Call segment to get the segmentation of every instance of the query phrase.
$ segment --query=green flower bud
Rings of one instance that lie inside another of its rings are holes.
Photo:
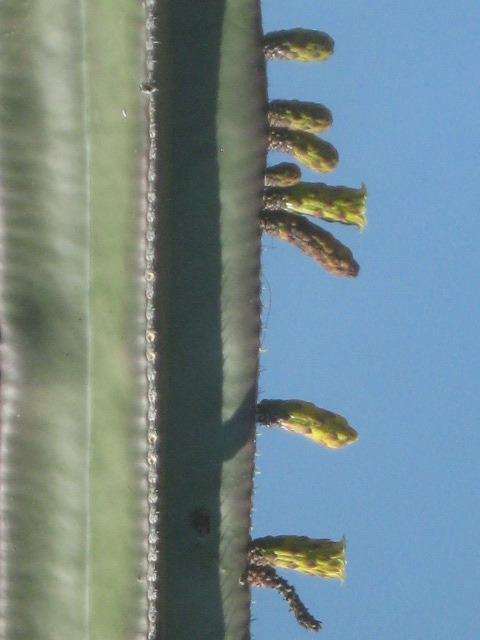
[[[330,172],[337,166],[339,158],[338,153],[334,146],[312,134],[303,131],[285,128],[275,127],[269,127],[268,132],[269,149],[289,154],[306,166],[316,171],[324,173]]]
[[[257,406],[257,420],[259,424],[270,427],[276,426],[291,432],[303,435],[328,448],[341,448],[356,441],[359,434],[350,426],[345,418],[328,410],[322,409],[310,402],[299,400],[276,400],[264,399]]]
[[[330,578],[339,578],[343,583],[345,575],[346,556],[345,552],[346,542],[345,538],[337,542],[326,539],[314,539],[304,536],[270,536],[254,539],[251,543],[251,548],[257,558],[269,565],[287,569],[293,569],[309,575]]]
[[[359,270],[359,266],[353,257],[351,250],[336,239],[333,235],[301,216],[281,210],[274,210],[264,209],[260,217],[262,227],[265,232],[277,238],[287,241],[298,248],[306,255],[311,257],[332,275],[348,277],[357,277]]]
[[[302,175],[300,169],[297,164],[285,162],[275,165],[266,168],[265,177],[265,184],[269,186],[288,186],[299,183]]]
[[[268,114],[268,121],[270,126],[275,127],[285,127],[312,133],[319,133],[329,129],[332,123],[332,116],[331,111],[321,104],[310,102],[304,102],[296,100],[274,100],[269,103]]]
[[[324,32],[299,28],[294,29],[272,32],[265,34],[263,40],[263,48],[266,58],[272,60],[277,60],[281,59],[308,62],[323,61],[330,57],[334,49],[334,40]]]
[[[311,216],[331,222],[338,222],[363,228],[366,223],[365,213],[367,192],[364,184],[359,190],[343,186],[332,186],[321,183],[300,182],[298,184],[286,187],[264,187],[264,207],[270,209],[281,209]]]

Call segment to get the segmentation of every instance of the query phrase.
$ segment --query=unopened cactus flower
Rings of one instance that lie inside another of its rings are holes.
[[[270,427],[277,426],[291,432],[307,436],[316,442],[330,448],[341,448],[358,440],[358,433],[350,426],[345,418],[332,412],[318,407],[310,402],[300,400],[264,399],[257,406],[257,420],[259,424]]]
[[[343,582],[345,577],[346,553],[345,554],[346,541],[344,536],[339,542],[326,539],[315,539],[304,536],[285,535],[281,536],[270,536],[254,539],[250,544],[251,553],[257,564],[262,563],[288,569],[296,570],[309,575],[330,578],[337,578]]]
[[[265,178],[265,185],[270,186],[288,186],[299,183],[301,179],[301,171],[297,164],[285,162],[266,167]]]
[[[269,127],[268,132],[268,137],[269,149],[291,155],[304,165],[318,172],[327,173],[332,171],[337,166],[339,158],[338,153],[334,146],[312,134],[304,131],[278,127]]]
[[[331,234],[302,216],[281,210],[264,209],[260,217],[262,229],[270,235],[286,241],[300,249],[303,253],[317,261],[323,268],[333,275],[347,277],[357,277],[359,270],[359,265],[355,260],[350,249],[344,245]]]
[[[323,105],[317,103],[294,100],[283,100],[279,99],[270,101],[268,111],[268,121],[270,126],[275,127],[285,127],[308,132],[313,134],[322,132],[328,130],[332,123],[332,114],[330,110]]]
[[[272,32],[265,34],[263,40],[263,50],[267,59],[274,60],[283,59],[304,62],[313,62],[326,60],[331,56],[334,50],[334,41],[328,34],[319,31],[299,28]]]
[[[270,209],[281,209],[322,219],[331,222],[338,222],[349,225],[355,225],[362,229],[366,223],[365,213],[367,193],[365,185],[358,189],[351,188],[344,186],[331,186],[323,183],[309,182],[302,182],[288,187],[264,187],[264,207]]]

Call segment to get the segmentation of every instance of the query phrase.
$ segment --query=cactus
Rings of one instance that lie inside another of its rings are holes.
[[[250,590],[243,578],[247,570],[251,584],[269,583],[283,593],[303,626],[319,628],[290,587],[268,562],[277,553],[256,543],[257,564],[248,564],[256,412],[260,318],[259,284],[260,226],[267,140],[265,55],[273,59],[324,60],[334,49],[327,35],[300,29],[262,37],[259,0],[228,0],[194,10],[188,1],[125,3],[112,12],[112,2],[39,1],[1,6],[0,20],[7,36],[0,43],[0,191],[2,195],[2,431],[0,443],[0,493],[2,553],[0,558],[1,628],[5,640],[149,637],[234,640],[249,638]],[[338,160],[335,149],[309,132],[277,128],[272,140],[318,170],[331,170]],[[289,566],[307,566],[317,575],[327,575],[342,558],[295,547]],[[301,121],[290,108],[290,128]],[[281,566],[289,552],[284,548],[276,557]]]
[[[286,30],[267,33],[263,39],[263,48],[265,56],[269,60],[292,60],[302,62],[316,62],[325,60],[329,58],[333,52],[334,48],[334,41],[330,36],[323,32],[312,30],[297,28],[296,29]]]
[[[286,240],[317,261],[331,274],[355,277],[360,270],[350,250],[321,228],[297,214],[305,214],[333,222],[354,225],[363,228],[366,222],[365,213],[366,188],[354,189],[342,186],[333,187],[320,183],[300,183],[301,172],[287,163],[266,169],[263,197],[264,208],[259,216],[263,231],[281,239]],[[299,570],[308,574],[344,580],[345,568],[345,539],[335,542],[325,539],[312,539],[305,536],[270,536],[253,540],[249,548],[249,580],[252,585],[273,587],[283,594],[301,625],[318,630],[320,625],[308,612],[292,587],[276,574],[273,566]],[[328,172],[334,169],[338,161],[338,154],[334,147],[313,135],[327,129],[332,123],[332,114],[322,105],[297,101],[275,100],[270,102],[268,112],[268,145],[270,150],[288,153],[309,168],[322,172]],[[356,441],[358,434],[342,416],[318,407],[309,402],[298,400],[262,400],[257,406],[257,422],[266,427],[276,426],[292,432],[301,434],[327,447],[338,449]],[[324,33],[316,33],[299,29],[286,32],[269,33],[264,38],[264,51],[267,59],[323,60],[333,52],[333,40]]]
[[[4,35],[0,40],[0,135],[2,384],[0,456],[1,557],[0,562],[0,636],[5,640],[33,640],[103,638],[118,640],[146,632],[147,518],[146,471],[145,296],[143,260],[146,144],[145,99],[138,89],[144,54],[141,30],[143,11],[139,3],[125,3],[121,8],[103,0],[92,2],[44,0],[0,3],[0,21]]]
[[[334,541],[327,539],[315,539],[304,536],[286,535],[270,536],[253,539],[250,544],[250,551],[254,560],[258,564],[264,564],[281,568],[296,570],[308,575],[344,581],[345,574],[346,556],[345,552],[346,542],[345,537],[340,541]]]
[[[301,176],[301,172],[297,164],[284,162],[276,165],[271,166],[266,168],[265,177],[265,185],[270,186],[288,186],[299,183]]]
[[[343,186],[331,186],[321,183],[313,183],[301,182],[292,186],[284,187],[265,187],[264,194],[264,206],[269,209],[281,209],[311,216],[331,222],[338,222],[348,225],[355,225],[361,229],[366,225],[365,206],[367,193],[364,184],[360,189],[356,189]]]
[[[310,133],[303,131],[286,128],[274,127],[269,127],[268,134],[269,149],[291,155],[305,166],[319,172],[326,173],[330,172],[337,166],[338,160],[338,153],[333,145],[325,141]]]
[[[359,270],[359,266],[353,257],[351,250],[336,239],[333,235],[301,216],[280,210],[263,209],[260,217],[263,231],[275,237],[287,241],[298,248],[306,255],[311,257],[332,275],[348,277],[357,277]]]
[[[227,0],[222,5],[207,3],[197,12],[191,2],[40,1],[1,3],[0,20],[5,35],[0,42],[0,119],[2,386],[1,483],[0,634],[5,640],[67,638],[71,640],[167,637],[171,640],[209,638],[234,640],[249,637],[250,589],[239,582],[247,563],[253,468],[260,318],[259,283],[260,231],[258,222],[266,154],[266,81],[258,0]],[[145,34],[149,40],[145,65]]]
[[[268,122],[271,127],[285,127],[300,130],[311,133],[319,133],[329,129],[333,121],[331,111],[321,104],[310,102],[304,102],[296,100],[274,100],[269,103],[268,116]]]
[[[307,436],[316,442],[330,448],[339,449],[358,440],[358,434],[348,423],[344,417],[327,410],[319,408],[312,403],[300,400],[268,400],[264,399],[257,405],[257,419],[260,424],[268,427],[277,426],[291,432]]]

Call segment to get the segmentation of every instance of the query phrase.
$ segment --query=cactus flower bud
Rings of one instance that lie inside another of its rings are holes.
[[[328,539],[314,539],[304,536],[286,535],[282,536],[269,536],[255,539],[249,544],[258,563],[262,561],[271,566],[277,566],[281,568],[296,570],[309,575],[331,578],[339,578],[343,583],[345,576],[346,555],[345,553],[346,541],[344,536],[341,541],[336,542]]]
[[[340,242],[331,234],[302,216],[280,210],[264,209],[260,217],[262,227],[265,232],[280,239],[285,240],[298,248],[306,255],[311,257],[332,275],[348,277],[357,277],[359,270],[359,266],[353,257],[351,250]]]
[[[265,34],[263,40],[263,51],[267,59],[274,60],[280,59],[307,62],[323,61],[329,58],[333,52],[334,48],[334,40],[324,32],[299,28],[294,29],[272,32]]]
[[[268,134],[269,149],[289,154],[306,166],[318,172],[327,173],[331,171],[337,166],[339,158],[338,153],[334,146],[312,134],[304,131],[278,127],[269,127]]]
[[[270,209],[281,209],[311,216],[331,222],[339,222],[343,224],[355,225],[362,229],[366,223],[365,213],[367,192],[364,184],[360,189],[356,189],[343,186],[331,186],[323,183],[302,182],[288,187],[264,187],[264,207]]]
[[[344,417],[327,410],[318,407],[312,403],[301,400],[276,400],[264,399],[257,406],[257,420],[259,424],[270,427],[277,426],[291,432],[304,435],[328,448],[341,448],[358,440],[358,434],[348,423]]]
[[[284,162],[279,164],[267,167],[265,173],[265,184],[269,186],[289,186],[300,182],[301,176],[301,172],[299,166],[293,163]]]
[[[268,121],[270,126],[275,127],[283,127],[300,130],[314,134],[328,130],[332,123],[332,116],[331,111],[324,106],[313,102],[306,102],[295,100],[279,100],[270,101],[268,111]]]

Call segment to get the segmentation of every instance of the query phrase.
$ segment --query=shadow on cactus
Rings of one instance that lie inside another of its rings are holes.
[[[367,193],[364,184],[359,189],[342,186],[332,186],[321,183],[301,182],[301,169],[295,163],[285,162],[266,168],[263,204],[260,220],[262,230],[278,239],[285,240],[315,260],[330,273],[337,276],[356,277],[360,269],[351,251],[331,234],[304,216],[310,216],[331,223],[335,222],[362,228],[366,225],[365,209]],[[285,535],[258,538],[250,542],[247,573],[250,585],[274,588],[283,596],[301,626],[318,631],[322,624],[311,615],[292,586],[276,573],[276,568],[297,570],[309,575],[344,580],[346,563],[345,538],[338,542],[301,536]],[[269,103],[267,116],[269,149],[289,154],[296,160],[311,169],[324,173],[332,171],[338,163],[338,153],[334,147],[316,135],[328,129],[332,122],[332,114],[325,105],[295,100],[274,100]],[[257,406],[257,423],[263,426],[279,428],[302,435],[328,448],[338,449],[357,441],[358,435],[344,417],[303,400],[263,399]],[[266,34],[263,40],[264,52],[267,60],[323,61],[333,53],[334,42],[326,33],[309,30],[294,29]]]

